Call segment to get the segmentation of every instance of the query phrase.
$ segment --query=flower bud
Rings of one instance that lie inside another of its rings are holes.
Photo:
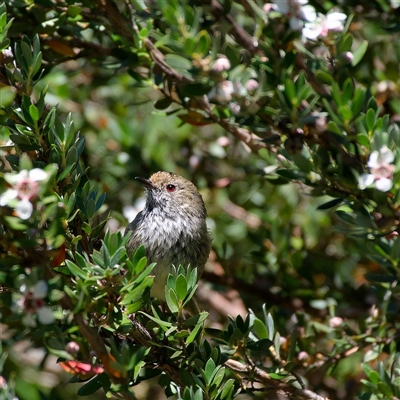
[[[341,58],[343,61],[347,63],[351,63],[353,61],[354,57],[353,53],[349,51],[348,51],[346,52],[345,52],[341,54]]]
[[[247,92],[251,95],[253,95],[255,93],[259,86],[259,83],[254,79],[250,79],[246,82],[246,86]]]
[[[67,343],[65,350],[70,354],[72,355],[76,355],[79,352],[80,348],[79,344],[76,342],[72,341],[72,342]]]
[[[220,57],[215,61],[213,65],[212,70],[215,73],[221,73],[230,69],[231,67],[230,61],[225,57]]]
[[[340,326],[343,322],[343,319],[340,317],[331,317],[329,321],[329,326],[332,328],[336,328]]]
[[[2,376],[0,376],[0,390],[8,388],[7,387],[7,383],[6,379]]]

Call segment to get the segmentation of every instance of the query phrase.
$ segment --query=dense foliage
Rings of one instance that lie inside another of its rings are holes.
[[[399,7],[396,1],[342,2],[319,0],[241,1],[145,1],[9,1],[0,4],[0,327],[0,399],[67,399],[79,396],[152,399],[175,394],[178,399],[288,398],[299,399],[383,399],[400,397],[399,327],[400,187]],[[143,206],[143,190],[133,179],[160,170],[172,170],[195,182],[208,207],[208,224],[214,237],[212,253],[197,288],[197,272],[178,267],[167,283],[167,304],[161,305],[149,296],[154,265],[148,265],[143,247],[129,258],[125,249],[124,227]],[[195,292],[202,313],[188,317],[183,309]],[[165,394],[153,387],[156,381]]]

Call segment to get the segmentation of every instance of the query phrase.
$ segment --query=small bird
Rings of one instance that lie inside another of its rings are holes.
[[[205,264],[210,252],[212,240],[206,224],[207,212],[202,197],[194,184],[182,176],[169,172],[160,171],[154,174],[148,179],[137,177],[135,178],[144,185],[146,192],[146,202],[145,207],[128,226],[126,231],[132,231],[131,235],[127,244],[127,252],[132,255],[140,246],[144,245],[149,263],[157,263],[152,273],[155,277],[150,294],[160,300],[165,302],[165,289],[167,278],[172,269],[171,265],[178,266],[197,268],[199,277],[203,271]]]

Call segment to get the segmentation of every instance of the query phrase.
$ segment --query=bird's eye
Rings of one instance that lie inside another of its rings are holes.
[[[176,186],[172,184],[168,184],[166,187],[167,191],[170,193],[174,192],[176,188]]]

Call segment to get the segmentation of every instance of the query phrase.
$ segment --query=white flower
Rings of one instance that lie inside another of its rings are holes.
[[[227,80],[226,80],[222,82],[221,82],[214,86],[208,94],[208,97],[210,101],[214,101],[222,104],[227,103],[232,100],[232,95],[234,92],[234,86],[232,82]]]
[[[47,178],[47,174],[43,169],[35,168],[29,171],[25,170],[20,171],[18,174],[5,174],[5,180],[14,187],[8,189],[2,194],[0,196],[0,206],[7,206],[14,207],[17,215],[22,219],[28,219],[32,215],[33,207],[31,200],[37,197],[39,189],[38,182],[45,180]],[[18,197],[21,201],[14,202]]]
[[[383,146],[379,151],[373,151],[370,155],[369,160],[367,164],[370,169],[371,174],[362,174],[359,179],[359,187],[362,191],[367,187],[375,184],[375,188],[383,192],[389,191],[392,187],[393,183],[392,179],[395,168],[395,166],[391,164],[394,160],[394,154],[387,146]]]
[[[43,280],[39,280],[33,287],[29,288],[25,284],[21,286],[20,290],[22,293],[22,298],[17,301],[16,306],[18,307],[13,307],[15,311],[23,312],[24,314],[22,321],[27,327],[36,327],[36,322],[34,317],[35,313],[40,323],[45,324],[52,324],[55,320],[52,310],[46,305],[43,299],[47,296],[48,288],[47,283]]]
[[[324,37],[328,36],[328,32],[331,31],[339,32],[343,30],[344,26],[344,22],[347,17],[345,14],[337,12],[333,12],[326,15],[319,14],[313,19],[309,19],[302,30],[302,34],[305,39],[314,40],[318,38],[319,36]]]
[[[347,18],[347,14],[337,12],[333,12],[326,15],[326,26],[328,30],[330,30],[340,32],[343,30],[344,26],[344,22]]]
[[[289,25],[292,30],[298,31],[302,30],[304,26],[304,22],[313,22],[317,18],[317,14],[314,7],[307,4],[309,0],[274,0],[278,11],[289,18]]]
[[[315,40],[316,39],[321,35],[323,30],[321,24],[316,22],[305,23],[303,30],[302,28],[302,34],[303,38],[311,40]]]

